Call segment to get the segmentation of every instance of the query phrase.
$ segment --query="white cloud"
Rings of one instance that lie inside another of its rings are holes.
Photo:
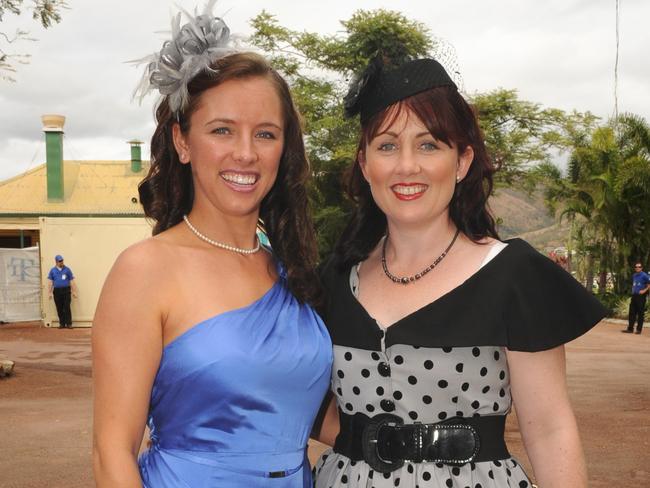
[[[612,114],[614,102],[615,2],[579,0],[506,0],[435,2],[420,0],[403,0],[398,3],[369,0],[351,2],[342,0],[296,2],[291,0],[260,1],[224,0],[217,4],[217,12],[222,13],[235,33],[250,34],[249,19],[264,9],[276,14],[280,24],[296,29],[332,34],[342,29],[338,21],[349,18],[356,9],[398,9],[411,19],[417,19],[454,46],[467,92],[485,91],[500,87],[517,89],[522,98],[551,107],[589,111],[605,118]],[[21,44],[17,49],[32,52],[31,64],[20,67],[15,83],[0,83],[0,178],[11,176],[43,162],[44,154],[40,115],[44,113],[61,113],[67,116],[64,152],[68,159],[128,159],[129,151],[125,141],[134,138],[148,141],[153,130],[152,95],[141,106],[130,99],[142,71],[124,62],[139,58],[159,49],[176,3],[193,10],[195,2],[147,0],[129,1],[69,0],[70,10],[63,12],[63,22],[45,31],[25,16],[21,18],[6,16],[0,28],[10,32],[17,26],[29,28],[39,42]],[[650,120],[650,64],[644,61],[650,38],[646,25],[650,15],[650,2],[621,0],[618,110],[635,112]]]

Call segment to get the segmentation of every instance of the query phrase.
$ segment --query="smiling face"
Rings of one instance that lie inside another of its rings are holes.
[[[268,79],[261,77],[228,80],[205,91],[200,97],[197,109],[191,114],[189,130],[184,134],[176,123],[173,130],[174,142],[181,164],[191,163],[194,188],[194,198],[193,207],[207,207],[228,216],[258,215],[261,201],[272,188],[277,175],[284,144],[284,123],[281,104],[276,90]]]
[[[473,159],[473,150],[469,145],[460,156],[454,145],[450,146],[434,138],[417,116],[407,109],[403,109],[395,116],[388,116],[375,137],[365,146],[365,150],[359,154],[359,163],[364,176],[370,186],[373,198],[378,206],[385,214],[389,222],[409,224],[429,224],[438,218],[448,216],[449,204],[453,195],[457,179],[463,180]]]

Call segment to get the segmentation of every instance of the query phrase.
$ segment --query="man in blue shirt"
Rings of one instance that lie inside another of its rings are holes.
[[[643,272],[642,264],[637,262],[634,267],[632,293],[629,310],[629,314],[628,318],[629,322],[628,328],[621,332],[632,333],[634,328],[635,320],[637,323],[636,334],[641,334],[643,326],[645,309],[647,294],[650,289],[650,277],[647,273]]]
[[[63,257],[58,254],[55,258],[56,265],[50,270],[47,277],[50,281],[49,290],[49,297],[54,299],[59,320],[59,328],[72,328],[72,321],[70,305],[72,296],[76,297],[76,285],[74,281],[74,276],[70,268],[65,266]]]

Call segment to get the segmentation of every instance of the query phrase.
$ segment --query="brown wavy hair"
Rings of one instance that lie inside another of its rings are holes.
[[[363,153],[370,142],[374,139],[385,124],[391,124],[405,109],[416,115],[434,137],[450,146],[454,145],[461,155],[470,145],[474,152],[474,158],[466,177],[456,185],[449,207],[450,218],[459,230],[476,243],[486,237],[498,238],[495,221],[487,205],[488,198],[492,191],[494,167],[488,155],[475,112],[453,86],[441,86],[429,89],[397,102],[369,118],[361,127],[361,133],[357,151],[357,157],[347,176],[346,187],[348,195],[356,205],[351,217],[335,248],[335,258],[338,265],[343,269],[366,259],[387,230],[386,216],[374,202],[369,185],[363,176],[358,159],[359,153]]]
[[[176,114],[170,110],[167,97],[163,97],[156,109],[157,126],[151,140],[151,166],[147,175],[139,185],[139,194],[146,216],[155,221],[153,236],[181,222],[183,215],[191,212],[194,196],[191,164],[181,164],[172,140],[172,127],[178,123],[182,132],[188,133],[192,113],[197,109],[202,93],[229,80],[256,77],[264,78],[272,84],[281,102],[284,124],[284,145],[276,181],[261,203],[260,217],[276,258],[280,261],[286,270],[288,285],[291,291],[301,302],[316,303],[321,295],[315,271],[317,256],[316,241],[306,188],[310,170],[304,147],[300,117],[294,105],[288,85],[263,57],[253,53],[237,53],[216,60],[211,66],[215,72],[203,71],[188,83],[189,103],[182,113]]]

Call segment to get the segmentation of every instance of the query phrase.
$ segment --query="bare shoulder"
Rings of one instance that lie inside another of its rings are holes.
[[[120,253],[115,262],[111,274],[115,271],[128,271],[132,279],[152,277],[162,273],[166,269],[168,269],[170,261],[175,255],[174,242],[161,235],[148,238],[133,244]]]
[[[486,237],[478,241],[472,241],[470,238],[466,237],[462,240],[461,249],[461,254],[463,254],[465,259],[474,257],[475,258],[481,258],[486,256],[492,249],[496,245],[500,244],[502,242],[492,237]]]
[[[497,239],[488,236],[476,242],[477,245],[482,246],[492,247],[493,245],[502,244],[503,242]]]
[[[107,303],[121,303],[126,310],[130,305],[134,308],[140,308],[143,303],[147,303],[147,308],[152,311],[157,310],[159,314],[164,315],[164,305],[160,299],[167,282],[165,275],[174,264],[174,246],[165,239],[151,237],[136,243],[130,246],[120,253],[113,265],[105,281],[97,310],[103,310]]]
[[[150,354],[154,357],[158,357],[164,323],[168,312],[165,291],[169,286],[163,275],[172,251],[164,241],[156,238],[149,238],[129,246],[118,256],[106,279],[99,298],[93,322],[93,347],[97,354],[103,354],[107,357],[111,356],[113,348],[121,351],[127,343],[139,349],[141,354]]]

